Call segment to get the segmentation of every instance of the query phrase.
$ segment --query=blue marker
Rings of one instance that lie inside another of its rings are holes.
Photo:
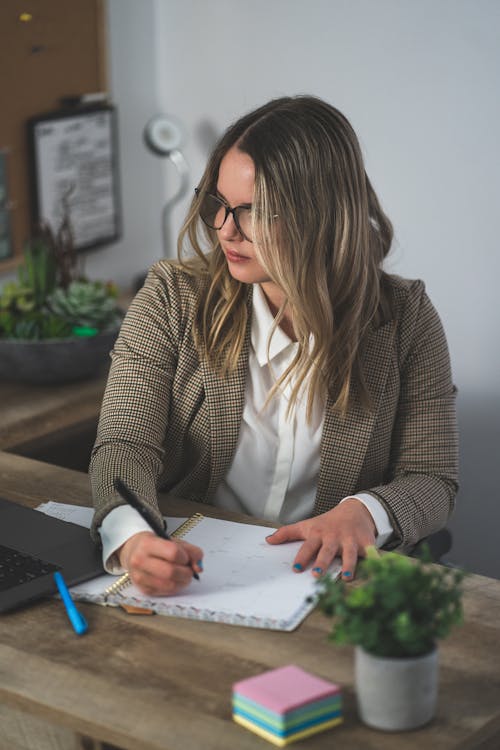
[[[88,629],[88,625],[85,618],[77,609],[71,597],[70,593],[60,572],[55,572],[54,577],[55,581],[63,602],[69,619],[75,631],[79,635],[83,635]]]

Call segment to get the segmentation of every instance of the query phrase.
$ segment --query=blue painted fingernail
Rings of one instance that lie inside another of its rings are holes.
[[[299,563],[295,563],[297,564],[294,564],[293,568],[298,571],[302,571],[303,570],[303,566]]]
[[[200,570],[203,570],[203,563],[200,559],[198,562],[197,560],[197,565]]]
[[[352,577],[352,572],[348,571],[343,571],[342,575],[345,577]]]
[[[323,572],[323,568],[313,568],[313,573],[321,573]]]

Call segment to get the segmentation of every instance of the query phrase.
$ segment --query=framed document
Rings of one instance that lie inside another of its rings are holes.
[[[56,235],[65,217],[69,220],[75,248],[80,251],[111,243],[120,237],[121,221],[119,203],[118,164],[116,122],[116,111],[112,105],[100,104],[49,113],[29,120],[28,128],[33,186],[33,217],[35,224],[45,222]]]

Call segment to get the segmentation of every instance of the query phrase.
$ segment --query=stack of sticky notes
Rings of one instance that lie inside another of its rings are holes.
[[[339,724],[342,720],[340,688],[336,685],[313,675],[294,665],[287,665],[238,682],[233,685],[233,720],[277,745],[284,746],[290,743]]]

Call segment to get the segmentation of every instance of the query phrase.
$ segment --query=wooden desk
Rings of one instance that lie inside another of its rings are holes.
[[[106,370],[101,377],[90,380],[60,385],[35,386],[12,382],[0,382],[0,449],[84,470],[88,464],[88,454],[93,443],[107,376]]]
[[[389,734],[371,730],[359,723],[354,706],[352,649],[331,646],[326,639],[330,624],[320,613],[312,613],[295,633],[281,633],[157,616],[132,617],[117,609],[79,604],[90,624],[90,633],[79,639],[69,627],[61,604],[52,599],[0,618],[0,749],[102,748],[101,742],[131,750],[255,750],[273,747],[231,721],[231,686],[234,681],[291,662],[344,686],[345,724],[297,744],[297,748],[357,750],[396,750],[429,747],[433,749],[491,750],[500,748],[500,581],[474,576],[467,579],[465,601],[466,623],[440,646],[441,671],[438,715],[430,725],[416,732]],[[89,500],[87,475],[0,452],[0,493],[12,499],[34,505],[48,499],[87,505]],[[198,506],[189,503],[170,507],[170,513],[186,514]],[[36,740],[29,745],[29,731],[36,731]]]
[[[15,378],[11,381],[0,381],[0,450],[12,452],[36,458],[39,454],[55,454],[71,450],[71,444],[94,439],[109,368],[109,359],[94,378],[70,383],[51,385],[33,385],[16,382]],[[127,309],[133,297],[132,290],[122,290],[118,302],[123,312]],[[42,460],[50,460],[60,466],[60,461],[49,459],[44,455]]]

